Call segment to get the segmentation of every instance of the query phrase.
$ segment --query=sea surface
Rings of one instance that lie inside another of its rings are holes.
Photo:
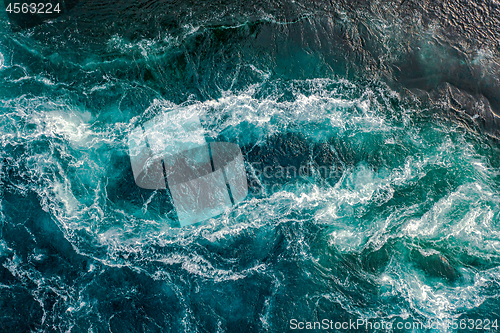
[[[82,0],[69,12],[35,27],[13,31],[5,11],[0,14],[0,327],[2,332],[412,332],[500,332],[500,4],[497,0],[401,1],[208,1]],[[187,109],[197,114],[209,140],[237,143],[243,152],[250,193],[246,199],[212,219],[181,228],[166,191],[140,189],[134,182],[126,139],[135,127],[165,112]],[[338,323],[365,321],[365,325],[343,329]]]

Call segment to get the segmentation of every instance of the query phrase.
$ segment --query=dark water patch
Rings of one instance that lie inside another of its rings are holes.
[[[410,255],[411,259],[415,262],[417,266],[430,276],[435,277],[439,277],[447,280],[450,282],[454,282],[460,277],[460,273],[455,269],[450,261],[450,259],[439,253],[431,252],[423,250],[417,249],[412,250]]]

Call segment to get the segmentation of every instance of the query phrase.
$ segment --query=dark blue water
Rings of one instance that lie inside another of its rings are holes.
[[[72,11],[35,27],[13,30],[7,15],[0,14],[0,332],[473,332],[480,326],[494,333],[500,324],[500,153],[499,136],[500,92],[500,4],[493,0],[478,2],[260,2],[115,2],[81,1]],[[128,136],[136,126],[159,115],[181,109],[197,114],[210,140],[236,142],[243,152],[249,187],[248,198],[220,216],[181,229],[167,191],[140,189],[134,182],[127,143]],[[372,323],[354,328],[335,328],[335,324],[359,320]]]

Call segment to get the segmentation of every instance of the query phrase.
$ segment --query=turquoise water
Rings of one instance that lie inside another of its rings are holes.
[[[299,331],[297,323],[366,321],[392,323],[392,329],[362,325],[356,329],[319,328],[301,331],[356,332],[440,332],[475,331],[458,325],[474,320],[474,325],[490,323],[490,331],[499,331],[493,323],[500,320],[500,154],[495,115],[500,97],[498,86],[498,26],[478,25],[475,32],[459,35],[448,32],[468,16],[474,23],[479,15],[465,3],[443,8],[432,15],[410,2],[397,8],[381,4],[266,3],[249,5],[215,3],[201,4],[150,2],[148,7],[125,3],[100,4],[82,1],[70,14],[27,30],[12,33],[6,15],[0,18],[0,210],[0,327],[7,332],[273,332]],[[247,198],[220,216],[181,229],[167,192],[141,189],[134,184],[126,138],[136,126],[160,114],[183,108],[197,114],[210,140],[236,142],[243,152],[249,187]],[[498,4],[488,2],[489,20],[495,23]],[[429,327],[396,328],[397,323],[420,323]],[[438,19],[451,11],[448,21]]]

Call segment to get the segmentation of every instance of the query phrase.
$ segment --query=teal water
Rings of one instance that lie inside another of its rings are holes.
[[[302,330],[337,332],[450,332],[475,330],[452,325],[490,322],[490,332],[499,331],[492,323],[500,321],[500,150],[495,112],[500,104],[498,27],[486,22],[498,22],[498,3],[484,2],[486,14],[471,4],[454,2],[446,6],[429,2],[424,9],[411,1],[400,4],[264,3],[257,4],[217,3],[99,3],[81,2],[70,14],[27,30],[12,33],[7,16],[0,16],[0,263],[0,328],[7,332],[274,332],[297,331],[291,322],[354,321],[437,324],[433,327],[330,329]],[[250,193],[245,200],[220,216],[181,229],[166,192],[141,189],[134,184],[126,138],[137,125],[160,114],[183,108],[197,113],[210,139],[238,143],[244,155]],[[476,24],[475,29],[463,29],[466,19]]]

